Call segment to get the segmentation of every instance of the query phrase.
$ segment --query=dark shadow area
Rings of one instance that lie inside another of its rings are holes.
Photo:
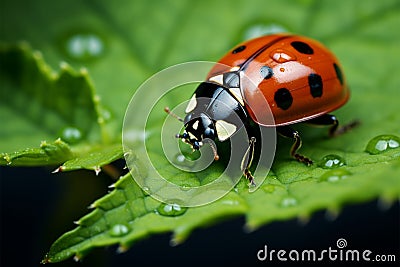
[[[377,201],[346,207],[335,220],[328,220],[325,211],[317,212],[308,223],[302,224],[295,220],[271,223],[252,233],[244,233],[243,226],[245,222],[242,217],[205,229],[197,229],[184,244],[174,247],[169,246],[170,234],[156,235],[137,243],[133,248],[124,254],[116,254],[116,247],[94,249],[81,263],[76,263],[71,259],[54,266],[190,266],[303,266],[310,265],[312,262],[280,262],[279,260],[259,262],[255,254],[266,245],[271,249],[297,250],[312,249],[319,251],[331,247],[336,250],[336,241],[340,238],[347,239],[347,249],[370,250],[375,254],[395,254],[397,259],[397,265],[400,260],[400,236],[399,225],[400,211],[398,202],[384,209],[378,205]],[[73,222],[88,212],[86,208],[96,199],[104,195],[112,181],[105,175],[94,176],[91,172],[82,171],[79,175],[60,174],[52,176],[49,169],[39,168],[8,168],[0,167],[1,223],[1,266],[37,266],[53,242],[63,233],[74,228]],[[323,264],[346,264],[339,261],[334,262],[324,261]],[[392,266],[396,264],[386,262],[383,266]],[[354,266],[354,262],[346,262]]]

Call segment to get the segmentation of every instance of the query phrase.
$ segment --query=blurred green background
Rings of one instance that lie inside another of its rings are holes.
[[[119,139],[124,111],[132,94],[143,81],[156,72],[173,64],[195,60],[216,60],[239,41],[259,35],[279,31],[289,31],[318,39],[332,49],[342,63],[354,96],[350,105],[372,105],[377,98],[384,98],[392,103],[396,99],[375,92],[385,86],[387,94],[398,92],[399,80],[394,71],[400,69],[399,51],[400,1],[322,1],[314,0],[282,1],[100,1],[54,1],[2,0],[0,6],[0,41],[10,43],[25,41],[40,52],[53,69],[59,69],[60,62],[67,62],[77,69],[87,67],[98,94],[113,116],[108,127],[115,139]],[[328,248],[340,237],[345,237],[351,245],[389,252],[399,249],[398,203],[384,213],[378,209],[375,202],[354,208],[347,208],[335,222],[327,222],[320,212],[305,226],[300,226],[294,221],[272,224],[252,234],[242,234],[241,219],[206,230],[199,230],[182,246],[175,248],[168,247],[168,235],[156,237],[135,246],[126,255],[114,256],[114,249],[100,249],[83,261],[84,266],[174,265],[179,266],[191,260],[199,264],[214,263],[232,266],[256,262],[256,253],[265,244],[277,248]],[[55,239],[73,226],[72,222],[87,212],[85,208],[95,199],[105,194],[111,179],[105,175],[96,176],[86,171],[49,177],[50,169],[34,168],[13,169],[0,167],[1,197],[1,266],[33,266],[37,264]],[[353,117],[370,117],[378,121],[379,112],[363,113],[364,109],[352,109]],[[36,141],[55,138],[44,131],[38,130],[33,137]],[[371,94],[367,101],[362,101],[361,94]],[[11,119],[4,114],[0,114],[0,121]],[[58,266],[69,266],[72,262],[68,261]],[[383,230],[375,233],[375,227]],[[0,144],[7,142],[3,137]],[[345,108],[342,115],[349,111]]]

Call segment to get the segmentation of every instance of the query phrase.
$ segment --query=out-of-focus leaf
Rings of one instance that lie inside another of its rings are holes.
[[[95,95],[94,90],[86,69],[82,69],[78,72],[74,71],[67,63],[62,63],[60,72],[56,73],[45,63],[40,52],[31,50],[25,42],[15,45],[9,45],[2,43],[0,47],[0,77],[1,81],[0,102],[1,125],[0,132],[1,143],[0,152],[10,152],[34,146],[39,140],[54,139],[62,135],[63,130],[67,127],[76,129],[84,140],[100,138],[100,125],[104,124],[104,120],[100,110],[99,102]]]

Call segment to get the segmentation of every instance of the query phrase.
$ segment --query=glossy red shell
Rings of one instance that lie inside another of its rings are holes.
[[[346,103],[349,97],[349,92],[337,58],[325,47],[320,43],[312,39],[301,36],[284,34],[275,34],[254,39],[241,43],[220,59],[220,63],[228,66],[217,65],[210,71],[208,78],[222,73],[231,71],[232,67],[240,68],[252,83],[241,80],[241,91],[246,109],[254,121],[265,126],[278,126],[296,123],[310,119],[332,111]],[[287,89],[290,93],[293,102],[284,110],[275,99],[276,91],[282,88]],[[322,94],[314,96],[310,92],[310,83],[309,78],[310,74],[318,75],[322,84]],[[261,69],[266,66],[272,70],[271,77],[266,79]],[[270,115],[263,99],[267,101],[275,122],[270,121]],[[295,45],[300,43],[300,48]]]

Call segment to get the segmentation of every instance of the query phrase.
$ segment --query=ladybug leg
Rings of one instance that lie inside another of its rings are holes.
[[[277,127],[277,132],[284,137],[293,139],[294,142],[292,146],[290,151],[290,155],[298,161],[303,163],[307,165],[308,166],[312,164],[312,160],[302,155],[297,153],[302,144],[302,142],[299,133],[295,130],[290,127],[286,126],[280,126],[282,127]]]
[[[249,169],[251,166],[254,156],[254,150],[256,139],[255,137],[251,137],[249,141],[249,146],[244,155],[241,164],[241,168],[245,177],[250,183],[252,186],[256,186],[255,181],[254,183],[254,178]]]
[[[343,126],[339,127],[339,122],[336,116],[329,114],[325,114],[315,118],[308,121],[307,122],[307,123],[320,126],[331,126],[329,130],[329,135],[330,137],[334,137],[343,134],[347,132],[353,128],[359,125],[359,121],[353,121]]]

